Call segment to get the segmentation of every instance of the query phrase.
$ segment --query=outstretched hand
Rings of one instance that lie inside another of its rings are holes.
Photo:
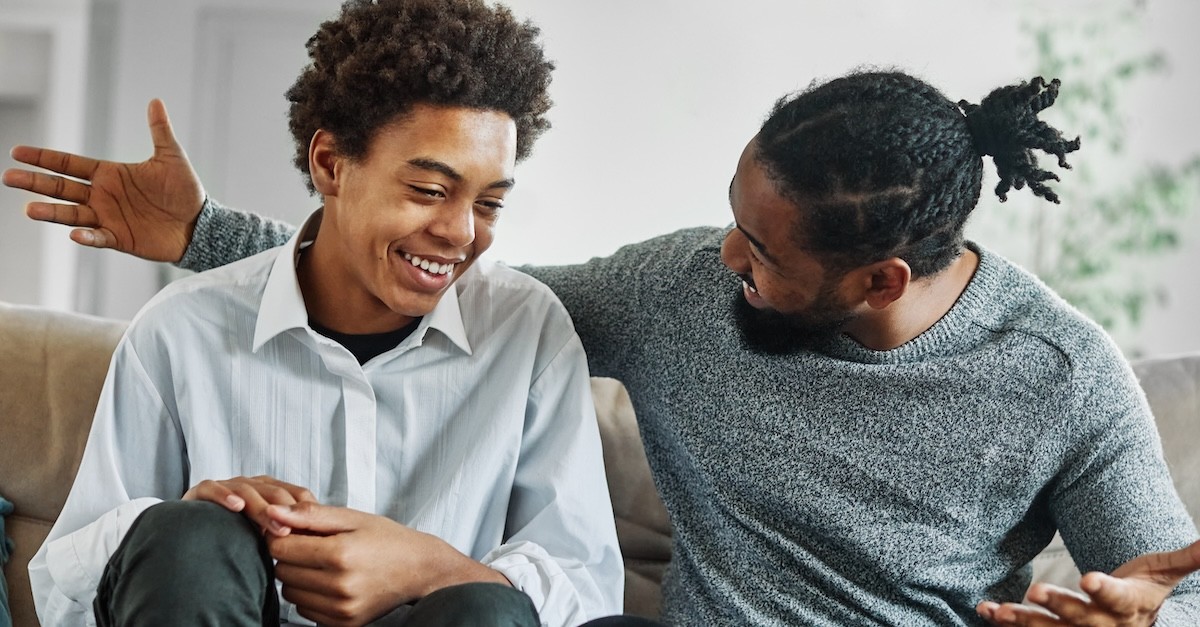
[[[366,624],[404,603],[412,602],[440,588],[470,581],[508,582],[503,575],[461,553],[437,537],[409,528],[385,517],[345,508],[303,502],[290,506],[271,505],[265,511],[277,524],[292,531],[287,536],[267,535],[269,552],[276,561],[275,575],[282,585],[282,597],[296,605],[300,615],[324,625],[338,626]]]
[[[141,163],[118,163],[29,146],[15,146],[10,153],[15,160],[56,174],[20,169],[9,169],[2,174],[4,185],[34,192],[74,204],[30,202],[25,211],[32,219],[77,227],[69,234],[72,240],[82,245],[100,248],[111,248],[150,260],[175,262],[181,259],[191,238],[205,195],[200,183],[183,149],[174,136],[164,104],[155,98],[148,106],[148,122],[155,153]]]
[[[1010,603],[1000,604],[986,601],[977,605],[977,612],[992,625],[1034,627],[1051,626],[1128,627],[1152,625],[1164,601],[1183,578],[1200,569],[1200,541],[1177,551],[1142,555],[1126,563],[1108,575],[1097,572],[1088,573],[1079,582],[1084,594],[1041,583],[1032,585],[1025,598],[1032,606]]]

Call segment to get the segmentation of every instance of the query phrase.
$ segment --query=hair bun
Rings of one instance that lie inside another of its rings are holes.
[[[1038,113],[1052,105],[1058,97],[1060,81],[1055,78],[1048,83],[1041,77],[1035,77],[1031,81],[995,89],[977,105],[962,100],[957,104],[963,112],[976,150],[981,155],[992,156],[1001,179],[995,191],[1003,202],[1009,189],[1022,189],[1027,183],[1035,194],[1055,203],[1059,202],[1057,195],[1042,182],[1059,178],[1054,174],[1038,168],[1033,149],[1056,155],[1059,167],[1070,169],[1064,155],[1081,147],[1079,138],[1069,141],[1065,140],[1060,132],[1038,119]]]

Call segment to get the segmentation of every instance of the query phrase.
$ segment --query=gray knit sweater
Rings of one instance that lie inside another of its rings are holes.
[[[950,313],[924,334],[895,350],[876,352],[842,336],[818,352],[772,357],[745,350],[730,312],[741,283],[718,260],[723,230],[698,227],[623,248],[613,256],[574,266],[526,269],[555,290],[573,316],[594,375],[620,378],[630,391],[654,476],[674,526],[673,558],[664,587],[664,619],[675,625],[980,625],[973,608],[982,599],[1019,601],[1030,581],[1029,563],[1059,529],[1081,569],[1109,571],[1140,553],[1177,549],[1197,538],[1196,529],[1171,485],[1147,403],[1128,366],[1106,335],[1031,276],[980,246],[980,268]],[[207,204],[181,266],[202,269],[284,242],[292,228]],[[1182,584],[1160,614],[1159,625],[1200,625],[1200,578],[1193,576]]]

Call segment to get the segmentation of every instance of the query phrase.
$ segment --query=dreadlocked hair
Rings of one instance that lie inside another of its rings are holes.
[[[1033,149],[1056,155],[1059,167],[1070,169],[1064,154],[1080,149],[1079,137],[1067,142],[1058,130],[1037,119],[1037,114],[1055,103],[1061,82],[1055,78],[1047,84],[1042,77],[1035,77],[1030,82],[998,88],[985,97],[979,106],[960,99],[958,105],[963,111],[979,152],[993,157],[1000,179],[995,192],[1002,202],[1006,200],[1009,189],[1021,190],[1027,183],[1034,194],[1056,204],[1060,199],[1043,181],[1060,179],[1056,174],[1038,168]]]
[[[1065,168],[1064,154],[1078,148],[1078,140],[1064,142],[1058,132],[1036,119],[1036,113],[1054,102],[1058,81],[1046,85],[1041,79],[995,90],[979,105],[955,104],[934,87],[903,72],[857,72],[779,99],[757,136],[755,155],[783,195],[803,210],[794,223],[793,241],[839,271],[894,257],[905,259],[915,277],[930,276],[948,267],[964,248],[964,224],[979,200],[983,169],[982,154],[992,154],[1003,179],[997,194],[1028,184],[1035,194],[1056,202],[1057,198],[1042,182],[1057,177],[1036,169],[1033,147],[1055,154]]]
[[[551,105],[548,89],[554,64],[545,58],[538,37],[541,31],[529,21],[519,22],[505,6],[490,7],[481,0],[347,0],[336,19],[323,23],[306,44],[310,61],[286,95],[290,104],[289,125],[295,144],[294,162],[303,174],[310,191],[314,190],[308,167],[308,146],[318,128],[333,134],[338,152],[354,160],[364,156],[375,131],[410,112],[415,105],[426,104],[502,112],[513,118],[517,129],[516,160],[527,158],[537,137],[551,126],[545,116]]]

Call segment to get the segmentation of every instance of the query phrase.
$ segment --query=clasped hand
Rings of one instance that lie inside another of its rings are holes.
[[[1182,579],[1200,568],[1200,541],[1176,551],[1143,555],[1126,563],[1108,575],[1097,572],[1088,573],[1080,581],[1081,593],[1042,583],[1032,585],[1026,596],[1027,604],[983,602],[977,606],[977,613],[992,625],[1007,627],[1079,626],[1094,627],[1140,627],[1154,624],[1162,604]]]
[[[300,615],[326,626],[363,625],[450,582],[445,579],[449,570],[466,562],[477,565],[484,576],[495,572],[472,561],[436,537],[412,529],[384,517],[347,508],[321,505],[308,489],[265,476],[202,481],[183,495],[185,500],[208,500],[245,515],[263,531],[271,556],[276,560],[275,575],[282,584],[282,597],[297,606]]]

